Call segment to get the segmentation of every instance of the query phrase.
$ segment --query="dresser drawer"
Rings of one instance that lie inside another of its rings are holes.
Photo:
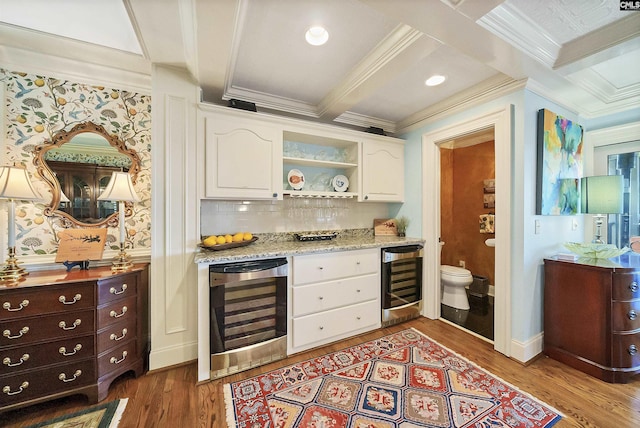
[[[380,249],[368,249],[366,250],[359,250],[330,253],[317,254],[302,256],[294,256],[293,261],[293,285],[298,285],[326,281],[354,276],[379,273],[380,269]]]
[[[138,286],[137,281],[138,275],[135,273],[132,273],[98,281],[98,306],[124,297],[129,297],[137,294],[137,290]]]
[[[2,398],[1,402],[3,406],[8,405],[45,395],[52,395],[76,388],[89,385],[95,382],[95,368],[93,359],[89,359],[61,365],[57,366],[50,366],[44,369],[24,372],[19,374],[0,377],[0,391]]]
[[[363,302],[369,300],[377,299],[380,294],[379,276],[375,275],[367,275],[302,286],[293,287],[292,312],[295,317],[332,309]]]
[[[136,350],[136,340],[124,343],[120,346],[109,351],[103,354],[98,357],[98,378],[100,378],[121,369],[126,369],[131,363],[137,359]]]
[[[379,301],[371,301],[294,319],[292,322],[293,336],[293,347],[301,347],[316,342],[324,341],[333,337],[338,336],[370,326],[374,326],[381,321],[381,313]]]
[[[39,287],[36,289],[27,291],[23,290],[3,290],[0,300],[2,302],[0,306],[0,321],[64,311],[92,308],[95,304],[94,299],[94,291],[93,284],[80,282],[62,286],[53,286]]]
[[[0,337],[0,347],[23,345],[45,340],[54,340],[60,338],[70,338],[93,333],[95,329],[94,318],[94,309],[81,311],[48,315],[40,317],[34,317],[16,320],[0,322],[0,330],[3,334]]]
[[[133,317],[125,321],[112,325],[98,333],[97,346],[97,353],[99,354],[109,349],[119,345],[129,340],[136,338],[136,321]]]
[[[2,363],[0,367],[0,376],[18,373],[24,370],[32,369],[54,364],[66,363],[88,358],[94,356],[94,337],[91,335],[61,340],[14,348],[7,348],[0,351],[0,359]]]
[[[98,323],[98,330],[102,329],[118,322],[125,321],[136,318],[136,296],[132,296],[125,299],[114,301],[104,306],[98,308],[98,313],[97,317]]]
[[[613,332],[622,332],[640,329],[640,300],[633,300],[635,301],[623,302],[612,302]]]
[[[640,272],[633,273],[617,273],[613,274],[612,295],[612,299],[615,300],[620,301],[636,299],[640,299]]]
[[[635,334],[617,334],[613,335],[613,345],[612,343],[613,356],[612,367],[621,368],[640,368],[640,334]]]

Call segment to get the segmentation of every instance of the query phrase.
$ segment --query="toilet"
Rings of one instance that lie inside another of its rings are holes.
[[[447,265],[441,265],[440,269],[441,277],[442,294],[441,303],[454,308],[464,310],[469,310],[470,307],[466,291],[466,286],[470,285],[473,281],[473,277],[470,271],[464,268]]]

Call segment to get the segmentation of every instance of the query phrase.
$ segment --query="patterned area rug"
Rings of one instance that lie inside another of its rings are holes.
[[[272,428],[306,427],[323,428],[353,427],[362,428],[475,427],[497,428],[506,427],[550,427],[561,419],[559,412],[482,369],[414,329],[409,329],[379,339],[234,383],[224,385],[228,427],[250,428],[267,427]]]
[[[84,410],[33,425],[27,428],[116,428],[118,425],[127,403],[128,399],[121,399],[97,405]]]

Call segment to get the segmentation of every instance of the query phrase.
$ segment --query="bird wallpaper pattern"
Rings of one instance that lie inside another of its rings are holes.
[[[580,192],[579,185],[583,172],[583,127],[546,109],[541,109],[538,113],[538,137],[537,211],[537,215],[572,215],[579,213],[580,201]]]
[[[67,131],[80,123],[89,121],[104,127],[108,133],[116,135],[130,148],[137,152],[141,162],[141,169],[138,175],[135,189],[141,200],[133,205],[133,215],[126,219],[126,249],[151,249],[151,95],[130,92],[125,90],[69,81],[58,78],[0,69],[0,85],[4,85],[5,92],[4,107],[5,131],[2,158],[3,164],[17,164],[27,168],[35,189],[42,196],[42,200],[35,203],[16,201],[16,255],[21,256],[51,255],[57,252],[62,222],[56,217],[47,217],[42,212],[52,199],[52,194],[46,183],[38,176],[33,161],[34,148],[49,140],[60,130]],[[108,229],[106,249],[118,250],[118,227]]]

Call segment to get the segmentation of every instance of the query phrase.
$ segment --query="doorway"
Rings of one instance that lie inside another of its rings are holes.
[[[422,183],[423,193],[422,228],[425,241],[425,253],[424,274],[424,301],[423,315],[434,320],[441,317],[440,267],[441,263],[439,239],[441,235],[440,224],[441,215],[440,200],[441,191],[440,184],[441,170],[440,145],[450,141],[481,132],[493,131],[493,139],[495,143],[495,164],[503,167],[496,168],[495,181],[495,265],[504,267],[495,271],[494,314],[494,349],[510,357],[511,327],[511,288],[510,284],[511,248],[510,238],[511,210],[511,172],[512,106],[508,105],[503,108],[472,119],[425,134],[422,138]]]

